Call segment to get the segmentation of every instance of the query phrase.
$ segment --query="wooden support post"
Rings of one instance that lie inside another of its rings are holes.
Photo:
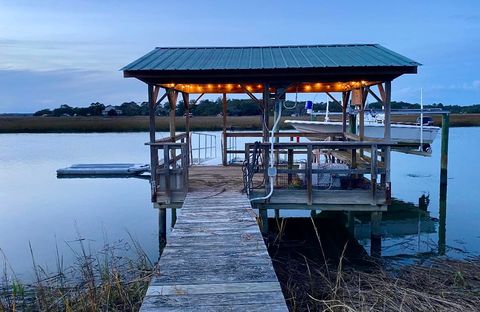
[[[178,91],[169,88],[167,97],[169,102],[169,123],[170,137],[172,142],[175,143],[176,131],[176,110],[178,95]],[[171,158],[173,161],[176,157],[176,151],[172,147],[171,152]]]
[[[353,236],[351,237],[355,237],[355,225],[354,212],[352,211],[348,211],[347,214],[347,228],[348,232]]]
[[[267,234],[268,232],[268,212],[266,208],[260,205],[259,210],[260,226],[262,234]]]
[[[306,177],[307,195],[307,205],[312,205],[313,199],[312,175],[312,158],[313,154],[312,147],[313,146],[309,145],[307,147],[307,157],[305,177]]]
[[[381,228],[382,212],[372,212],[371,215],[371,238],[370,255],[377,258],[381,257]]]
[[[227,147],[228,149],[227,143],[228,145],[227,135],[226,130],[227,132],[227,100],[226,93],[223,93],[222,100],[222,116],[223,120],[222,129],[222,138],[223,142],[222,147],[222,162],[223,166],[227,166]]]
[[[362,93],[362,98],[360,107],[359,122],[359,135],[360,141],[364,141],[365,135],[365,113],[366,101],[368,96],[368,92],[367,88],[363,88],[361,89]],[[360,156],[363,157],[364,155],[364,151],[362,147],[359,152]]]
[[[352,134],[356,134],[356,115],[352,114],[349,114],[349,132]]]
[[[265,196],[269,193],[270,189],[270,179],[268,175],[268,166],[271,160],[270,159],[270,145],[266,145],[264,149],[264,157],[263,164],[264,170],[263,174],[264,176],[263,178],[265,182],[264,196]]]
[[[294,150],[291,148],[289,148],[287,152],[287,166],[289,170],[291,170],[293,169],[294,155]],[[290,186],[293,181],[293,177],[292,173],[290,173],[289,172],[288,177],[287,181]],[[293,137],[292,136],[291,141],[293,141]]]
[[[168,145],[164,145],[163,153],[164,158],[163,171],[164,180],[165,188],[165,194],[168,199],[168,203],[170,203],[171,195],[171,187],[170,166],[170,157]],[[176,158],[171,158],[174,159]]]
[[[384,140],[390,143],[391,139],[391,81],[385,81],[385,94],[384,109],[385,113],[384,126]],[[391,147],[389,146],[384,149],[384,157],[385,179],[386,187],[389,191],[390,187],[391,180],[390,178],[391,158]]]
[[[263,100],[262,123],[263,143],[265,143],[269,141],[269,107],[270,99],[269,84],[264,84]]]
[[[440,255],[444,255],[446,247],[446,220],[447,198],[448,169],[448,153],[449,131],[449,114],[442,114],[442,126],[441,149],[441,158],[440,181],[439,211],[439,232],[438,247],[438,251]]]
[[[159,231],[158,233],[159,243],[159,255],[161,256],[162,253],[167,241],[166,235],[167,231],[166,212],[166,208],[160,208],[159,211],[158,227]]]
[[[190,127],[190,111],[189,94],[184,92],[182,92],[182,96],[184,104],[185,110],[185,128],[187,147],[188,160],[188,164],[189,166],[192,162],[191,148]]]
[[[280,217],[280,209],[274,209],[275,217],[277,219],[281,218]]]
[[[156,129],[155,121],[156,93],[158,96],[158,87],[153,87],[155,86],[149,84],[148,87],[149,126],[149,131],[150,143],[154,143],[156,139],[155,135]],[[151,177],[150,181],[151,185],[151,202],[156,202],[157,198],[158,176],[156,170],[159,164],[158,149],[154,146],[150,145],[150,159]]]
[[[371,149],[371,178],[372,198],[372,203],[376,205],[376,199],[377,179],[377,146],[376,144],[372,144]]]
[[[342,92],[342,132],[345,133],[347,132],[347,110],[350,92],[348,91],[346,92]]]
[[[174,228],[175,225],[177,220],[177,213],[176,208],[172,208],[171,211],[171,228]]]

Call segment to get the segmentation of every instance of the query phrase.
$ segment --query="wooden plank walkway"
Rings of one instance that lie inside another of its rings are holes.
[[[248,198],[240,193],[231,191],[229,192],[189,192],[178,214],[177,223],[170,236],[159,263],[159,272],[151,281],[140,311],[288,311],[282,292]]]

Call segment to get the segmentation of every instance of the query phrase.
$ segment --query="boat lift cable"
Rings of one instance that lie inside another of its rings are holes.
[[[283,104],[281,100],[277,100],[279,101],[275,104],[278,105],[279,110],[277,119],[276,119],[272,129],[271,131],[271,135],[270,142],[271,140],[269,163],[269,167],[267,170],[270,186],[270,191],[266,196],[254,198],[250,199],[250,201],[256,201],[269,199],[272,195],[274,190],[274,178],[277,174],[277,169],[274,164],[274,150],[275,132],[279,123],[281,119],[282,112],[282,108]]]

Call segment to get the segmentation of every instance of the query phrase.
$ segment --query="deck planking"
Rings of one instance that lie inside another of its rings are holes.
[[[168,242],[159,261],[158,272],[151,281],[140,311],[288,311],[283,294],[257,223],[254,212],[246,195],[233,191],[194,192],[188,193]]]

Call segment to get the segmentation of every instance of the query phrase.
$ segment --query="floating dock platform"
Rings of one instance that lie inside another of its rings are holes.
[[[131,175],[137,175],[141,174],[150,170],[150,166],[147,164],[121,163],[114,164],[75,164],[69,167],[60,169],[57,170],[57,176],[81,176],[85,175],[92,176],[96,175],[105,176],[115,176],[122,175],[120,176]]]

